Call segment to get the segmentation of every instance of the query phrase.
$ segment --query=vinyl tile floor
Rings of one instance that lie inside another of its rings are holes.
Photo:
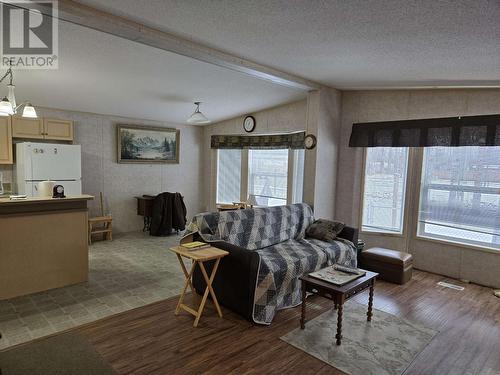
[[[184,278],[176,257],[168,248],[179,243],[180,236],[175,234],[167,237],[153,237],[141,232],[136,232],[116,236],[113,241],[97,241],[89,248],[89,281],[87,282],[21,297],[0,301],[0,331],[2,335],[0,342],[0,350],[18,344],[94,321],[118,313],[171,297],[180,293]]]

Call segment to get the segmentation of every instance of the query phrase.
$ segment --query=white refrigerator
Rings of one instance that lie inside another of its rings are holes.
[[[81,195],[81,145],[75,145],[23,142],[16,144],[16,165],[14,170],[17,187],[17,194],[25,194],[30,197],[34,197],[38,196],[38,183],[42,181],[49,180],[53,181],[56,185],[62,185],[65,191],[65,195]]]

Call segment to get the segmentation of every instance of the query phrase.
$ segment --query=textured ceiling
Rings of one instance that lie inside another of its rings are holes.
[[[202,101],[201,111],[212,121],[218,121],[261,109],[305,98],[306,92],[277,85],[229,70],[82,27],[60,21],[59,34],[59,69],[38,71],[32,70],[15,70],[16,98],[20,101],[29,99],[34,105],[71,110],[174,122],[183,124],[194,110],[193,101]]]
[[[500,0],[494,0],[297,0],[225,0],[205,1],[183,0],[79,0],[79,1],[197,41],[240,56],[316,81],[339,88],[465,86],[500,86]]]

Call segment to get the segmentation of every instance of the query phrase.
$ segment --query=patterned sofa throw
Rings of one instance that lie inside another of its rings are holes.
[[[317,270],[330,264],[336,263],[356,267],[356,247],[349,241],[340,239],[328,242],[315,239],[305,238],[306,229],[314,222],[312,209],[306,204],[293,204],[293,205],[208,213],[196,215],[188,227],[184,238],[196,232],[205,242],[224,241],[248,250],[257,252],[260,260],[258,270],[253,306],[253,319],[256,323],[270,324],[278,310],[296,306],[301,303],[301,292],[299,276]]]

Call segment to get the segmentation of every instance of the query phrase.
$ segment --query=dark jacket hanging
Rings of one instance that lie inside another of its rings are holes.
[[[150,230],[150,234],[154,236],[165,236],[171,234],[173,229],[177,231],[181,231],[185,229],[187,212],[181,193],[173,193],[165,192],[156,196],[153,202],[152,217]]]

